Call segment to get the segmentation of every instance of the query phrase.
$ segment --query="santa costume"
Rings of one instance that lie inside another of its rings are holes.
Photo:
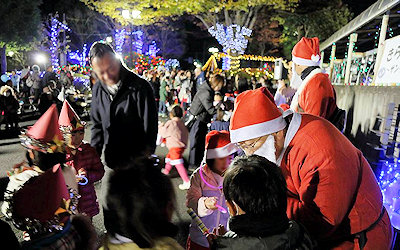
[[[97,215],[100,211],[94,186],[94,183],[102,179],[105,171],[100,158],[96,151],[89,143],[83,141],[78,147],[71,148],[67,144],[66,149],[67,153],[66,160],[66,164],[74,168],[78,172],[83,168],[86,172],[87,183],[84,185],[79,185],[78,190],[81,197],[78,204],[78,211],[90,217]],[[86,124],[78,116],[67,101],[65,100],[60,114],[59,121],[60,128],[66,140],[72,134],[80,131],[84,132]]]
[[[204,159],[201,165],[192,175],[190,180],[191,184],[186,196],[186,206],[193,209],[201,219],[207,228],[212,229],[217,227],[221,224],[226,228],[229,217],[229,213],[227,213],[227,208],[224,195],[222,191],[223,177],[212,171],[210,167],[206,164],[205,159],[225,158],[237,152],[238,148],[230,141],[229,131],[210,131],[206,137],[206,147]],[[192,221],[189,232],[188,245],[187,249],[195,250],[202,249],[209,249],[209,244],[205,236],[198,227],[195,222]],[[210,197],[218,197],[218,201],[217,204],[222,207],[221,210],[212,210],[205,207],[205,200]]]
[[[356,248],[373,249],[389,249],[392,241],[392,229],[389,218],[382,201],[382,195],[371,167],[358,149],[330,123],[324,119],[308,114],[300,114],[289,110],[282,114],[273,101],[269,92],[264,87],[256,90],[244,92],[236,100],[234,113],[231,120],[231,142],[237,143],[283,131],[285,135],[283,149],[277,160],[277,164],[281,169],[286,181],[288,190],[288,202],[287,213],[288,217],[303,224],[317,240],[321,249],[352,249]],[[256,112],[250,112],[254,106],[258,107]]]
[[[302,72],[301,78],[302,82],[298,88],[296,93],[293,98],[291,104],[291,109],[297,112],[302,112],[325,118],[328,120],[332,117],[337,107],[336,104],[336,99],[334,89],[327,74],[323,73],[321,68],[319,67],[320,61],[319,39],[317,37],[311,38],[307,38],[303,37],[294,47],[292,51],[292,59],[295,64],[309,67]],[[293,74],[297,74],[294,70]]]

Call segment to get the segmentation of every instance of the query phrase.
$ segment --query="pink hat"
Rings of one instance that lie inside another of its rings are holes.
[[[286,123],[282,115],[282,113],[274,103],[272,95],[264,86],[255,90],[251,90],[243,92],[236,98],[234,111],[231,118],[230,125],[230,138],[232,143],[240,142],[260,137],[280,131],[286,127]]]
[[[206,136],[206,159],[224,158],[236,152],[237,152],[238,148],[232,143],[230,141],[229,131],[210,131]]]
[[[307,38],[303,37],[294,47],[292,51],[292,61],[297,64],[299,65],[308,66],[319,66],[320,58],[321,60],[319,45],[319,40],[317,37],[311,38]]]

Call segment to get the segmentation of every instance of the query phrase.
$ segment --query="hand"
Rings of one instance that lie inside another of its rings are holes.
[[[218,198],[216,197],[209,197],[204,200],[205,206],[208,209],[215,210],[218,208],[215,206],[218,200]]]
[[[85,169],[82,168],[78,170],[78,175],[81,176],[86,176],[87,174],[87,173]]]
[[[219,228],[214,228],[213,230],[213,234],[218,235],[216,236],[221,236],[225,235],[227,231],[225,227],[221,224],[217,227]]]

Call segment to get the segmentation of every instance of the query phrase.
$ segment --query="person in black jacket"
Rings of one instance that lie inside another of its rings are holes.
[[[193,170],[198,168],[203,158],[205,146],[205,138],[208,131],[207,124],[211,122],[211,119],[216,112],[217,108],[213,106],[215,91],[219,91],[222,87],[224,83],[224,78],[220,75],[216,75],[211,78],[209,83],[205,82],[200,86],[195,96],[194,96],[192,104],[190,108],[189,113],[195,117],[195,121],[192,126],[190,130],[189,140],[190,142],[189,165],[189,169]]]
[[[212,243],[212,249],[278,249],[314,249],[315,245],[303,226],[293,221],[289,220],[286,214],[287,196],[286,183],[280,170],[275,164],[260,156],[255,155],[238,158],[232,163],[225,175],[223,186],[223,190],[231,217],[229,221],[229,227],[231,231],[227,232],[221,237],[217,237]]]
[[[93,44],[89,53],[89,60],[98,81],[97,81],[92,90],[91,117],[93,124],[91,130],[91,144],[101,156],[104,147],[104,157],[106,165],[102,185],[102,190],[101,194],[103,203],[104,219],[105,226],[107,230],[117,227],[105,202],[108,188],[108,180],[115,169],[125,165],[132,159],[146,155],[150,155],[154,153],[156,146],[156,140],[158,128],[158,118],[155,101],[152,88],[148,82],[136,74],[126,68],[118,58],[116,52],[107,44],[98,42]]]
[[[98,81],[93,88],[93,95],[91,107],[91,117],[93,124],[91,132],[91,143],[100,156],[104,146],[105,161],[108,167],[113,169],[120,165],[123,165],[131,159],[144,154],[150,155],[155,151],[158,126],[158,119],[153,91],[149,83],[139,76],[127,69],[117,57],[114,51],[109,45],[102,43],[95,43],[92,47],[89,55],[93,70],[97,77]]]

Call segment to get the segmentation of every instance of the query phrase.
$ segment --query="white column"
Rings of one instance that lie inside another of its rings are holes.
[[[330,60],[329,73],[329,77],[331,81],[332,79],[333,71],[335,58],[336,54],[335,56],[336,50],[336,45],[334,42],[332,45],[331,52]]]
[[[389,18],[389,14],[388,13],[383,16],[380,30],[380,34],[377,52],[377,55],[374,68],[374,76],[373,80],[372,85],[375,85],[375,82],[378,71],[380,65],[384,50],[384,43],[386,39],[387,30]]]
[[[354,33],[350,35],[350,39],[349,44],[347,56],[346,67],[344,84],[349,84],[350,82],[350,74],[352,59],[354,47],[354,45],[357,40],[357,33]]]
[[[320,63],[320,67],[323,67],[324,53],[324,51],[321,51],[321,56]]]

